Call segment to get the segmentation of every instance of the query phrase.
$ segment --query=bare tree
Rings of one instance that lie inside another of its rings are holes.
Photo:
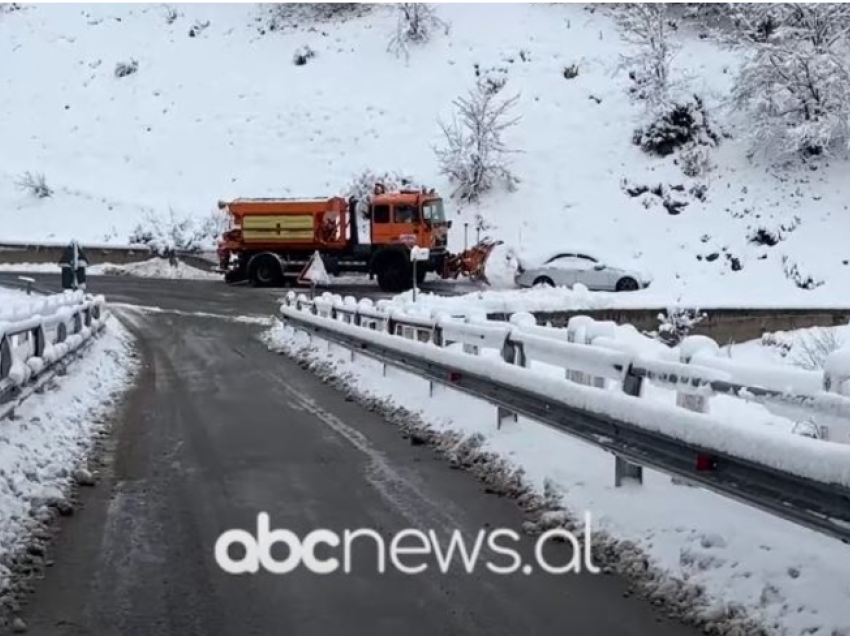
[[[512,191],[520,180],[508,169],[508,156],[516,151],[509,149],[502,138],[505,131],[517,124],[521,118],[510,112],[518,105],[519,95],[501,100],[496,94],[473,89],[467,97],[460,97],[453,102],[456,110],[451,123],[439,122],[447,145],[443,148],[435,150],[443,173],[457,185],[453,195],[463,200],[472,201],[478,200],[481,194],[492,189],[499,182]]]
[[[842,346],[843,342],[836,328],[815,328],[801,334],[792,345],[791,352],[791,360],[793,364],[807,370],[822,370],[827,357]]]
[[[53,191],[46,182],[46,176],[42,173],[32,173],[28,171],[19,177],[16,183],[18,188],[40,199],[48,198],[53,195]]]
[[[840,146],[847,147],[850,142],[850,48],[847,41],[850,30],[850,5],[835,3],[760,5],[737,5],[735,12],[736,29],[732,44],[743,47],[749,54],[735,83],[733,94],[735,106],[753,114],[753,151],[779,158],[792,153],[822,154]]]
[[[633,96],[646,101],[648,108],[657,109],[667,104],[671,85],[671,63],[679,47],[670,37],[671,21],[666,3],[643,4],[639,3],[627,3],[619,6],[614,13],[623,40],[634,47],[634,53],[622,57],[622,64],[629,72],[630,76],[636,84],[632,91]]]
[[[408,57],[410,45],[426,43],[431,39],[435,30],[442,29],[447,33],[449,29],[449,24],[438,17],[435,9],[432,5],[425,3],[401,3],[397,5],[398,15],[398,20],[396,32],[391,39],[387,49],[391,52]]]

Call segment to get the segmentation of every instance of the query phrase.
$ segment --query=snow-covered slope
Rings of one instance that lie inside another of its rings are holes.
[[[503,95],[520,94],[520,123],[507,134],[520,184],[516,192],[489,194],[477,208],[449,204],[455,249],[463,245],[463,222],[470,222],[470,240],[478,213],[490,222],[489,232],[528,255],[585,246],[618,264],[634,264],[655,274],[654,289],[672,302],[747,303],[757,297],[796,303],[838,301],[850,284],[850,227],[848,163],[839,159],[781,173],[749,163],[742,135],[749,122],[724,108],[738,58],[683,27],[675,35],[684,45],[675,62],[677,73],[691,75],[688,91],[700,93],[726,137],[712,156],[717,167],[705,177],[687,178],[671,159],[649,159],[630,139],[644,112],[626,94],[628,79],[616,70],[625,49],[610,18],[576,5],[440,5],[438,11],[452,31],[412,50],[408,62],[385,50],[396,25],[393,8],[384,6],[355,19],[260,34],[262,10],[256,5],[185,5],[171,25],[162,6],[40,5],[0,16],[0,144],[14,151],[0,153],[0,239],[126,241],[133,227],[150,211],[207,217],[219,199],[237,196],[307,196],[337,194],[362,169],[403,171],[447,194],[453,188],[440,173],[432,148],[441,142],[437,117],[450,117],[452,100],[475,85],[475,67],[508,78]],[[26,171],[43,172],[55,196],[39,200],[15,188],[15,180]],[[623,186],[661,186],[689,206],[671,216],[652,193],[631,197]],[[785,225],[785,240],[770,248],[747,242],[760,227],[773,232]],[[785,274],[794,268],[824,285],[802,291]],[[317,53],[304,66],[292,64],[293,52],[307,44]],[[116,64],[137,60],[138,72],[117,79]],[[705,202],[688,193],[694,185],[708,185]],[[576,63],[579,76],[566,80],[563,68]],[[210,23],[190,38],[194,24]]]

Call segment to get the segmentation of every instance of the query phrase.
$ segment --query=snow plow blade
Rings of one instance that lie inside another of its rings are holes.
[[[455,279],[462,275],[476,281],[481,281],[489,285],[486,275],[486,263],[494,248],[503,243],[503,241],[495,241],[485,240],[459,254],[449,256],[446,260],[444,278]]]

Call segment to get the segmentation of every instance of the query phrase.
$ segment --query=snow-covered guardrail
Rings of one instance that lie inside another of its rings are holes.
[[[850,446],[712,417],[705,406],[713,395],[727,395],[782,410],[783,414],[797,412],[850,427],[850,397],[837,391],[848,390],[844,353],[829,362],[818,391],[808,375],[801,376],[793,369],[786,378],[778,371],[763,385],[738,383],[741,378],[728,360],[716,365],[708,339],[683,342],[680,361],[647,358],[617,340],[613,326],[578,320],[565,330],[540,327],[520,315],[508,323],[489,322],[479,317],[426,316],[392,312],[387,305],[328,296],[311,300],[290,293],[280,310],[283,322],[289,326],[350,348],[353,355],[364,354],[418,375],[434,384],[445,384],[495,404],[498,425],[520,414],[613,452],[616,486],[627,479],[642,482],[642,467],[647,466],[692,482],[850,542]],[[642,398],[646,381],[675,389],[678,407]],[[803,388],[799,394],[776,389],[783,386]]]
[[[0,420],[13,409],[9,405],[18,402],[29,394],[28,389],[36,388],[52,367],[63,362],[85,345],[88,340],[102,329],[106,316],[105,301],[103,297],[88,296],[81,292],[68,292],[52,296],[40,297],[32,302],[16,305],[10,310],[0,311]]]

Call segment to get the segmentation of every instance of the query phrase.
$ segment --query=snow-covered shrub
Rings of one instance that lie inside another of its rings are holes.
[[[633,142],[641,147],[646,153],[662,156],[668,156],[677,150],[686,146],[700,146],[712,147],[717,144],[719,137],[712,127],[703,101],[695,95],[692,101],[672,104],[669,108],[663,109],[649,125],[635,130]]]
[[[42,173],[32,173],[27,171],[17,179],[16,185],[19,189],[26,192],[31,195],[41,199],[53,196],[53,191],[46,182],[46,176]]]
[[[412,190],[421,191],[427,189],[408,175],[398,172],[385,172],[381,173],[370,170],[366,170],[356,176],[346,187],[342,194],[347,198],[355,198],[358,202],[358,211],[366,210],[376,189],[389,193],[404,190]]]
[[[335,22],[343,22],[351,18],[359,17],[372,10],[375,5],[356,3],[276,3],[261,5],[266,15],[257,19],[263,24],[260,32],[284,30],[288,28],[297,28],[303,25],[311,25],[316,23]]]
[[[843,3],[789,3],[764,5],[737,5],[735,38],[731,41],[748,54],[733,88],[734,105],[752,115],[752,152],[776,159],[783,159],[793,154],[817,155],[850,145],[850,42],[847,37],[850,26],[850,5]]]
[[[129,244],[139,244],[148,246],[155,255],[163,257],[173,257],[177,251],[196,252],[212,247],[225,228],[227,222],[226,215],[217,210],[207,217],[201,218],[180,215],[170,208],[167,214],[162,214],[151,211],[147,212],[128,238]]]
[[[306,65],[308,61],[316,55],[314,50],[307,45],[297,48],[293,55],[293,63],[297,66],[301,66]]]
[[[633,47],[633,53],[622,57],[622,67],[628,70],[630,78],[636,83],[631,91],[632,97],[644,101],[651,110],[664,108],[668,102],[671,85],[670,66],[679,46],[670,38],[671,20],[667,3],[646,4],[642,3],[623,3],[614,8],[614,16],[620,30],[621,39]]]
[[[477,85],[481,92],[494,95],[504,88],[508,79],[508,69],[504,67],[495,66],[483,69],[476,63],[474,67]]]
[[[658,315],[659,325],[658,331],[648,335],[671,347],[677,346],[688,336],[697,325],[707,318],[707,314],[695,308],[673,307]]]
[[[423,44],[429,41],[436,30],[442,30],[447,34],[449,30],[449,25],[437,16],[435,7],[427,3],[399,3],[396,7],[398,15],[397,28],[388,45],[388,50],[397,55],[409,56],[409,49],[411,45]]]
[[[815,328],[804,332],[795,339],[792,346],[790,360],[793,364],[804,369],[818,371],[823,369],[828,356],[843,346],[843,341],[837,329],[833,328]]]
[[[199,35],[210,26],[210,21],[203,21],[197,20],[190,29],[188,33],[189,37],[193,38]]]
[[[134,59],[132,59],[128,62],[120,62],[115,66],[114,75],[117,78],[121,78],[126,77],[135,73],[138,71],[139,63]]]
[[[680,164],[683,174],[689,177],[696,177],[707,173],[712,170],[713,166],[709,149],[703,145],[693,145],[683,150],[680,156]]]
[[[520,118],[511,114],[520,99],[518,95],[503,100],[493,93],[474,89],[467,97],[460,97],[454,101],[455,112],[451,123],[439,122],[444,136],[445,147],[435,149],[442,173],[457,186],[451,195],[466,201],[477,201],[483,193],[492,189],[497,183],[501,183],[509,190],[513,190],[519,181],[508,167],[508,156],[516,151],[510,150],[502,138],[505,131],[517,124]]]
[[[168,25],[172,25],[180,16],[178,10],[171,5],[167,4],[163,6],[163,11],[166,22]]]
[[[790,260],[787,256],[783,256],[782,260],[784,273],[786,277],[794,283],[798,288],[806,290],[812,290],[824,284],[824,281],[816,279],[809,274],[804,272],[798,264]]]
[[[565,67],[563,73],[564,79],[573,79],[579,76],[579,68],[577,64],[572,64]]]
[[[760,345],[764,347],[775,349],[779,354],[783,358],[787,357],[793,347],[793,337],[785,332],[766,332],[761,336]]]
[[[761,225],[752,229],[747,238],[750,243],[762,246],[772,247],[783,241],[799,226],[801,219],[795,216],[791,221],[777,225],[772,226],[766,225]]]

